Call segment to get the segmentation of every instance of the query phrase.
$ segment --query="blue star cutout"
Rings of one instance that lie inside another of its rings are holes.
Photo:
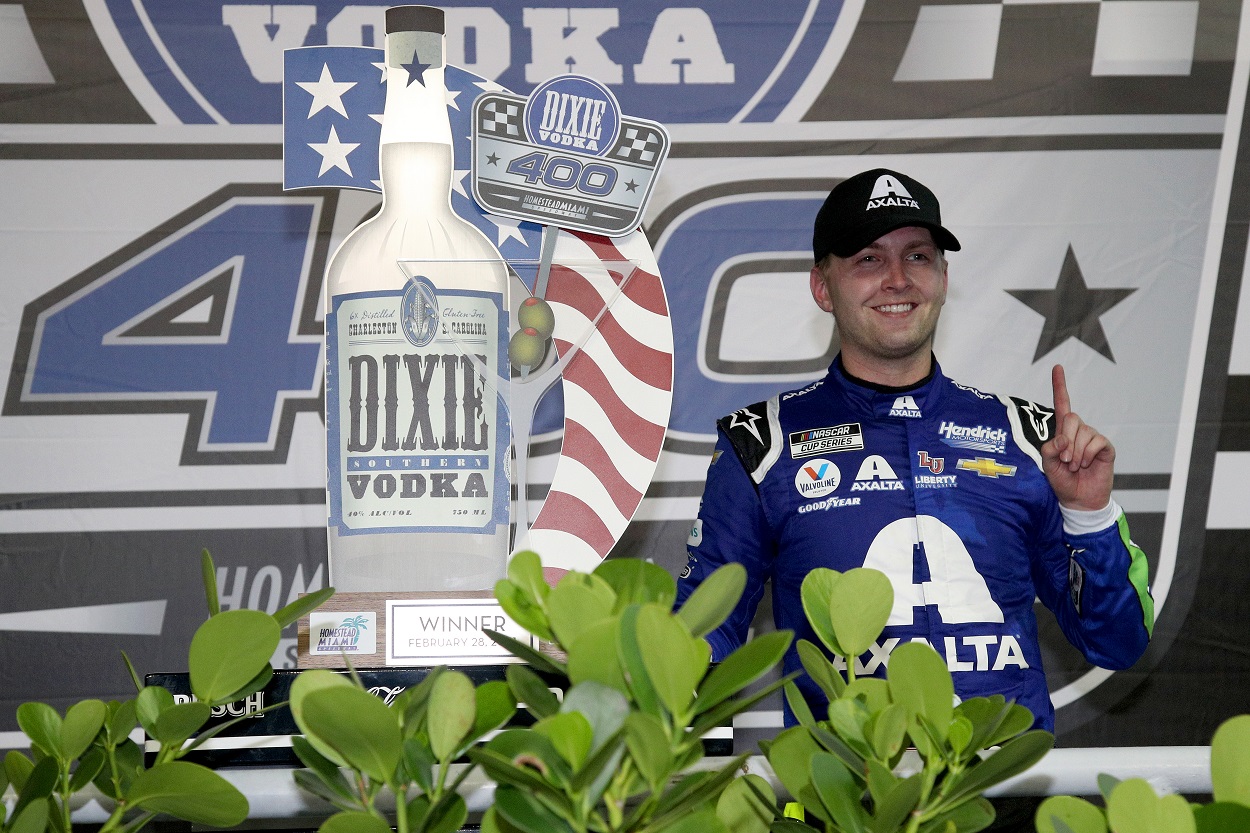
[[[400,65],[409,73],[408,85],[409,87],[414,80],[419,81],[424,87],[424,72],[432,65],[429,63],[424,63],[419,60],[419,56],[415,54],[410,63]]]

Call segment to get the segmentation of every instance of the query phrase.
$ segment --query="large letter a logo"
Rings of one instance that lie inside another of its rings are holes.
[[[914,619],[913,607],[936,606],[945,624],[958,624],[980,622],[1002,623],[1004,619],[1001,609],[993,600],[983,577],[978,573],[964,544],[955,531],[934,516],[922,515],[915,518],[900,519],[882,528],[870,546],[863,566],[880,570],[890,579],[895,592],[894,605],[887,625],[911,625]],[[931,580],[918,584],[913,583],[913,554],[915,545],[923,541]]]

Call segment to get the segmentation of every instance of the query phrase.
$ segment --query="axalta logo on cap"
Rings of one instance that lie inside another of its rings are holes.
[[[909,192],[895,177],[888,175],[882,175],[877,179],[865,210],[887,207],[902,207],[920,209],[919,205]]]

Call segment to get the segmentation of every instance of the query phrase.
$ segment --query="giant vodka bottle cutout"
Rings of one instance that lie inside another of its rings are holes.
[[[444,81],[443,11],[429,6],[404,6],[386,10],[386,101],[379,149],[383,200],[379,213],[352,232],[334,254],[327,271],[327,417],[330,579],[337,590],[374,592],[490,589],[505,573],[509,544],[510,488],[506,470],[509,445],[506,408],[498,392],[507,349],[506,267],[490,241],[451,210],[452,150]]]

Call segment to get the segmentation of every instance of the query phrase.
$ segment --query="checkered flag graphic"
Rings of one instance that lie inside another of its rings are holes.
[[[658,155],[665,147],[664,139],[659,132],[645,125],[626,124],[616,145],[608,155],[625,161],[639,163],[654,163]]]
[[[520,102],[506,101],[498,99],[493,99],[486,102],[481,109],[481,118],[478,131],[483,134],[519,139],[523,136],[522,127],[521,106]]]

